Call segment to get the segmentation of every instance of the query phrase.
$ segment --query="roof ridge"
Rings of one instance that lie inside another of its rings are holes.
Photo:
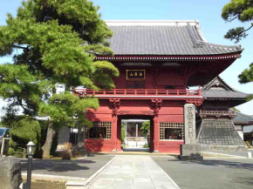
[[[202,41],[201,43],[202,43],[209,46],[211,48],[216,48],[231,49],[233,51],[241,51],[244,49],[240,46],[242,45],[224,45],[210,42],[206,41]]]
[[[212,87],[217,86],[223,86],[226,90],[235,92],[235,90],[228,85],[220,76],[217,76],[215,77],[208,83],[203,87],[205,91],[206,90],[210,90]]]
[[[203,46],[204,42],[204,41],[199,34],[198,31],[197,32],[197,36],[198,34],[199,39],[196,39],[196,35],[195,37],[194,32],[192,29],[192,26],[191,28],[188,24],[186,27],[191,40],[193,45],[193,48],[199,48]],[[198,27],[195,27],[195,29],[198,30]]]
[[[145,26],[150,26],[154,25],[159,26],[159,25],[170,26],[185,26],[190,25],[199,26],[199,22],[196,20],[105,20],[106,24],[110,26],[138,26],[136,25]]]
[[[195,30],[191,30],[193,29],[189,26],[191,25],[187,25],[187,29],[191,39],[193,43],[193,47],[196,48],[200,48],[204,46],[202,45],[206,45],[210,47],[211,48],[221,48],[230,49],[232,51],[239,51],[244,50],[241,47],[241,45],[224,45],[213,43],[208,41],[204,38],[199,25],[193,26],[194,28],[195,26]],[[200,38],[198,39],[197,39],[193,36],[196,35]]]

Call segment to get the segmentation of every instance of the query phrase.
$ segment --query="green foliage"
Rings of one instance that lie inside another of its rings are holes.
[[[246,83],[250,81],[253,81],[253,63],[251,63],[248,69],[245,69],[239,76],[240,82],[242,83]]]
[[[99,104],[97,99],[91,98],[81,98],[69,92],[61,94],[54,94],[56,83],[64,83],[67,90],[76,86],[82,86],[95,89],[114,87],[112,77],[117,77],[119,73],[115,66],[109,62],[94,60],[96,54],[110,54],[113,52],[108,48],[107,40],[112,34],[97,12],[98,8],[93,5],[93,3],[87,0],[26,0],[18,10],[16,18],[9,14],[7,18],[7,26],[0,26],[0,56],[14,54],[13,63],[0,65],[0,96],[10,101],[7,111],[6,119],[9,125],[13,125],[18,124],[20,129],[27,131],[27,128],[35,128],[35,122],[31,121],[35,116],[42,115],[49,116],[50,120],[53,124],[55,129],[63,125],[73,126],[78,125],[91,124],[84,116],[85,111],[89,108],[97,108]],[[22,138],[25,142],[27,139],[36,140],[31,136],[27,136],[25,132],[20,135],[14,131],[16,138]],[[17,114],[17,107],[22,107],[22,114],[27,117],[15,123],[18,118]],[[29,119],[31,123],[27,127],[23,126]]]
[[[230,29],[224,37],[233,40],[235,40],[235,42],[239,42],[241,39],[246,37],[249,30],[253,28],[253,0],[230,0],[230,2],[226,4],[223,8],[222,13],[222,17],[227,21],[229,21],[238,20],[242,22],[245,22],[250,25],[247,28],[243,27],[238,27]],[[253,81],[253,68],[252,63],[249,68],[243,71],[239,76],[240,81],[241,83],[245,83]]]
[[[18,138],[22,138],[23,141],[24,139],[25,146],[29,141],[33,141],[35,144],[39,145],[39,143],[41,135],[41,130],[39,122],[28,117],[22,117],[14,123],[13,124],[10,131],[11,135],[12,135]]]
[[[236,43],[240,41],[241,39],[246,37],[247,35],[244,31],[246,30],[242,27],[237,27],[235,28],[230,29],[224,37],[228,39],[235,40]]]
[[[232,0],[224,6],[222,12],[222,17],[227,21],[240,20],[238,21],[244,22],[248,22],[252,21],[253,17],[253,1],[251,0]],[[252,28],[252,22],[248,28],[240,27],[233,28],[229,30],[225,36],[225,38],[232,39],[230,40],[235,40],[235,42],[239,42],[241,39],[246,37],[247,35],[247,31]]]
[[[120,137],[122,144],[124,144],[126,135],[126,125],[127,124],[123,123],[121,125],[121,139]]]
[[[25,116],[17,116],[9,115],[9,117],[6,116],[3,121],[3,125],[7,126],[10,130],[11,139],[9,145],[10,148],[8,153],[11,155],[15,155],[17,154],[21,156],[21,155],[26,148],[26,146],[29,141],[33,141],[35,143],[36,147],[36,152],[39,152],[41,148],[41,143],[40,145],[41,137],[41,128],[39,122],[29,117]]]
[[[105,23],[100,19],[100,15],[97,12],[99,8],[93,5],[93,3],[87,0],[28,0],[23,2],[23,6],[19,8],[18,13],[18,17],[24,20],[33,20],[37,22],[44,22],[50,20],[58,20],[60,25],[71,25],[75,32],[77,32],[81,38],[91,44],[103,43],[104,44],[106,43],[106,39],[110,37],[112,33],[107,27]]]
[[[35,77],[27,70],[27,66],[26,65],[22,65],[2,64],[4,65],[0,65],[0,96],[11,101],[10,105],[8,107],[7,112],[9,112],[14,111],[16,106],[18,105],[22,107],[24,111],[25,114],[30,115],[34,115],[38,107],[38,102],[40,102],[42,93],[39,88],[46,82],[40,82],[34,83],[35,81]]]
[[[8,154],[9,155],[21,158],[25,158],[26,156],[26,150],[25,148],[19,147],[19,145],[11,139],[9,143]]]
[[[71,1],[63,0],[49,1],[30,0],[23,3],[23,7],[19,9],[17,19],[9,15],[7,21],[8,25],[0,27],[0,53],[3,55],[11,54],[15,48],[22,49],[23,53],[15,56],[14,64],[24,64],[28,65],[28,70],[41,79],[45,79],[54,80],[58,82],[64,83],[68,86],[84,85],[91,88],[95,88],[95,84],[90,80],[95,72],[99,72],[100,67],[92,64],[94,56],[91,54],[98,54],[109,53],[108,47],[102,46],[106,39],[110,36],[110,32],[103,21],[99,19],[99,15],[96,13],[97,8],[92,6],[92,3],[85,0]],[[110,82],[113,82],[107,77],[113,77],[112,73],[106,73],[104,77]],[[110,62],[103,62],[109,68],[116,69]],[[109,88],[114,86],[110,83],[102,85]],[[50,18],[49,20],[44,18]]]
[[[1,77],[0,80],[1,84],[0,89],[0,93],[3,97],[7,97],[14,96],[18,93],[21,93],[25,85],[30,85],[30,83],[34,81],[33,78],[33,77],[27,70],[27,66],[17,66],[9,64],[4,64],[6,65],[0,65],[0,73]]]
[[[144,136],[147,136],[149,134],[150,130],[150,121],[147,121],[143,122],[140,129]]]
[[[45,116],[50,116],[51,120],[53,121],[55,126],[63,125],[74,126],[78,125],[83,122],[84,123],[85,122],[84,111],[90,108],[96,109],[99,105],[98,100],[95,98],[86,98],[80,99],[79,97],[67,92],[60,94],[55,94],[49,99],[48,103],[43,103],[40,105],[39,114]]]
[[[112,75],[113,77],[117,77],[119,76],[119,72],[117,68],[113,65],[112,64],[105,61],[97,61],[93,63],[94,67],[95,65],[96,71],[94,72],[93,79],[98,87],[101,88],[108,88],[106,89],[114,88],[115,86],[112,79]]]
[[[241,21],[249,21],[253,19],[253,1],[251,0],[232,0],[224,6],[222,12],[222,17],[226,20],[232,20],[235,18],[240,20]]]

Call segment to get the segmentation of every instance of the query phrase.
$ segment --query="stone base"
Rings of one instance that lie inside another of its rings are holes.
[[[203,160],[203,156],[200,154],[192,154],[189,156],[182,156],[180,155],[179,154],[178,159],[183,161],[188,160],[193,160],[202,161]]]
[[[201,146],[198,144],[184,144],[180,146],[180,155],[177,157],[181,160],[203,160],[203,157],[201,155]]]
[[[13,158],[0,158],[0,188],[7,189],[18,189],[22,181],[21,174],[21,166],[18,160],[17,160]]]
[[[247,152],[247,149],[242,145],[219,145],[209,144],[211,145],[205,144],[184,144],[180,146],[180,155],[178,158],[181,160],[202,160],[203,158],[201,154],[203,153],[201,152],[209,152],[224,153],[243,152]]]
[[[200,146],[200,150],[203,152],[218,152],[222,153],[239,152],[247,152],[247,150],[245,146],[241,145],[217,145],[211,144],[213,145],[203,144],[199,144]]]
[[[198,144],[184,144],[180,146],[180,155],[183,156],[191,156],[193,154],[200,154],[201,150],[201,146]]]

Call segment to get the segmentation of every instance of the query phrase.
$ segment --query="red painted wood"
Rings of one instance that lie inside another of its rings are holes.
[[[92,139],[87,139],[84,141],[85,147],[89,152],[105,152],[122,151],[119,140],[115,142],[114,140],[93,139]],[[155,136],[154,139],[152,143],[151,149],[156,152],[166,153],[173,154],[180,154],[180,145],[185,143],[183,142],[185,141],[159,141],[155,140]],[[155,132],[154,132],[155,134],[157,133]],[[115,149],[116,147],[116,151]]]
[[[85,139],[84,142],[85,147],[88,152],[110,152],[114,151],[115,147],[115,141],[111,140],[99,139]]]
[[[99,98],[100,106],[97,110],[90,109],[86,115],[91,121],[108,121],[112,122],[112,132],[111,139],[104,140],[102,139],[85,139],[85,147],[92,152],[104,152],[121,151],[120,130],[120,120],[123,115],[129,118],[133,118],[145,116],[151,119],[152,124],[151,131],[151,150],[167,153],[179,154],[180,150],[180,146],[185,141],[160,141],[160,122],[167,122],[184,123],[184,103],[193,103],[199,106],[203,103],[202,89],[194,90],[187,90],[188,85],[201,85],[205,82],[209,81],[232,63],[240,54],[234,54],[207,56],[130,56],[101,56],[96,59],[112,59],[115,66],[117,66],[120,72],[120,76],[114,79],[116,88],[111,90],[104,90],[98,91],[87,89],[73,91],[78,95],[85,97],[95,96]],[[145,81],[130,81],[126,80],[126,69],[145,69],[146,73]],[[151,63],[153,67],[124,67],[120,64],[126,62],[125,60],[132,60],[130,62],[142,62]],[[179,65],[175,67],[161,65],[167,60],[174,60]],[[134,89],[128,86],[138,86]]]
[[[160,136],[159,131],[159,121],[157,116],[155,116],[153,120],[153,134],[154,132],[153,137],[153,151],[155,152],[159,152],[159,140]]]
[[[158,147],[159,152],[164,153],[176,154],[179,155],[180,153],[180,145],[184,144],[184,141],[159,141],[159,149]]]
[[[128,96],[126,95],[133,96],[137,96],[135,97],[142,96],[155,96],[159,97],[168,96],[168,97],[172,96],[176,96],[197,97],[201,97],[201,93],[202,94],[200,89],[196,90],[176,89],[120,89],[102,90],[98,91],[91,89],[79,89],[75,90],[75,92],[80,95],[89,96],[98,96],[101,98],[108,96],[109,97]]]
[[[113,146],[113,148],[114,146],[113,151],[117,151],[118,149],[117,150],[118,145],[117,140],[118,133],[117,129],[118,129],[117,123],[118,125],[117,116],[113,116],[112,119],[112,129],[111,127],[112,133],[112,141],[114,142]]]
[[[177,122],[183,123],[184,119],[183,112],[183,108],[184,102],[178,101],[166,101],[162,102],[159,108],[157,116],[155,116],[154,111],[151,100],[132,100],[134,101],[126,100],[121,100],[120,105],[117,111],[118,115],[116,116],[112,116],[112,108],[108,102],[108,100],[100,100],[100,107],[96,110],[90,110],[87,114],[90,120],[95,121],[112,121],[112,138],[109,140],[93,139],[89,139],[85,140],[86,146],[90,152],[96,152],[100,151],[104,152],[122,151],[121,147],[120,134],[120,124],[118,116],[123,115],[121,116],[128,115],[129,117],[138,115],[141,116],[152,116],[153,117],[152,121],[153,123],[151,131],[153,132],[151,136],[152,136],[151,148],[153,151],[171,153],[177,153],[180,151],[180,147],[179,143],[175,142],[167,141],[160,141],[160,133],[159,126],[160,122]]]

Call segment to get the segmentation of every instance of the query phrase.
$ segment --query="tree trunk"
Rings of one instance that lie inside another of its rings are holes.
[[[44,144],[42,148],[43,152],[42,157],[44,159],[46,159],[50,158],[50,151],[52,146],[54,135],[55,137],[55,129],[54,131],[52,122],[49,122],[47,132],[46,139]]]

